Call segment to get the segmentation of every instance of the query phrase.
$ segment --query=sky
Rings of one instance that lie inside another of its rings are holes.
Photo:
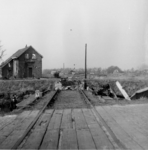
[[[97,67],[106,68],[110,66],[118,66],[122,69],[136,68],[143,64],[148,64],[148,4],[147,0],[0,0],[0,38],[1,44],[6,51],[5,55],[3,59],[6,59],[19,49],[23,48],[27,45],[32,46],[40,53],[43,55],[43,69],[62,68],[64,63],[66,68],[77,68],[84,68],[85,45],[87,42],[87,67],[92,68]]]

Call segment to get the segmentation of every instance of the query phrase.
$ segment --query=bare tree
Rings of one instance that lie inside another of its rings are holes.
[[[3,58],[6,50],[2,48],[4,47],[1,45],[1,40],[0,42],[0,63],[3,62]]]

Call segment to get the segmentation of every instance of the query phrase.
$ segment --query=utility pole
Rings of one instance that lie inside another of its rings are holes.
[[[65,66],[64,62],[63,65],[63,71],[65,67]]]
[[[85,44],[85,78],[84,87],[85,91],[87,87],[87,80],[86,82],[87,78],[87,44]]]

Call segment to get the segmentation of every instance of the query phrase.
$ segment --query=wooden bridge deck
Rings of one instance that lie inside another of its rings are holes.
[[[30,148],[31,149],[35,149],[39,147],[39,145],[41,149],[54,149],[58,148],[63,149],[101,149],[106,148],[113,149],[113,146],[107,137],[103,132],[103,130],[102,130],[90,109],[66,109],[62,110],[47,110],[46,112],[37,123],[35,127],[30,134],[27,139],[20,147],[21,148],[26,149]],[[24,112],[17,116],[13,116],[9,122],[7,121],[0,124],[0,148],[11,148],[24,132],[38,112],[39,111],[24,111]],[[48,124],[48,126],[46,132],[46,134],[44,135],[45,129]],[[43,136],[44,136],[43,140],[41,145],[41,140]]]
[[[25,140],[20,146],[19,148],[26,149],[36,149],[40,147],[40,149],[115,149],[112,142],[102,128],[92,112],[91,109],[83,108],[85,109],[73,109],[51,110],[47,110],[43,115],[38,121],[36,125]],[[147,125],[148,121],[147,116],[148,110],[148,106],[146,103],[145,105],[125,106],[106,106],[102,107],[100,106],[96,107],[97,111],[98,111],[105,122],[106,122],[117,138],[127,149],[148,149],[148,141],[147,143],[148,135]],[[20,138],[39,111],[37,110],[33,110],[31,111],[25,111],[18,115],[0,117],[0,148],[3,149],[11,148],[18,139]]]

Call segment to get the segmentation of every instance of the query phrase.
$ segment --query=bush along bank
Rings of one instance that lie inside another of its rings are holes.
[[[54,81],[44,80],[32,80],[28,81],[22,80],[24,81],[0,81],[0,111],[11,111],[16,108],[16,104],[20,102],[31,94],[35,94],[35,91],[38,90],[42,92],[53,88]]]

